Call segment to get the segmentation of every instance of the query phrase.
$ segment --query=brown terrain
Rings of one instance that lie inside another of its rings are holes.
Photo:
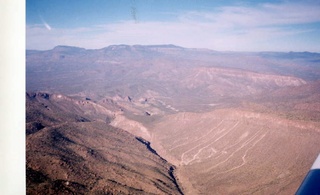
[[[174,175],[174,166],[156,154],[148,144],[149,143],[141,138],[137,138],[125,131],[113,127],[98,117],[92,117],[104,114],[108,117],[108,110],[101,109],[94,104],[87,101],[78,101],[67,98],[61,95],[53,95],[45,93],[38,93],[36,94],[27,94],[27,138],[26,142],[27,170],[27,194],[86,194],[90,193],[97,194],[181,194],[177,185]]]
[[[298,121],[278,118],[269,114],[259,114],[244,110],[236,109],[221,109],[207,113],[181,113],[167,116],[158,121],[153,129],[155,135],[159,140],[167,154],[178,160],[182,172],[187,175],[193,187],[202,192],[210,191],[221,194],[293,194],[304,176],[319,150],[316,146],[320,138],[320,122],[310,123]]]
[[[59,193],[96,194],[294,194],[320,151],[320,54],[305,52],[291,52],[287,53],[271,52],[250,53],[222,52],[200,49],[188,49],[172,45],[146,46],[115,45],[97,50],[87,50],[82,48],[59,46],[47,51],[27,51],[27,122],[26,126],[27,170],[27,194]]]

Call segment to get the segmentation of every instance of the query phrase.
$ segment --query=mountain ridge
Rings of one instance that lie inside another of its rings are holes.
[[[203,48],[192,48],[184,47],[172,44],[165,44],[145,45],[135,44],[131,45],[125,44],[115,44],[113,45],[109,45],[105,47],[94,49],[86,49],[82,47],[77,46],[63,45],[58,45],[54,47],[51,49],[44,50],[30,49],[26,49],[26,51],[48,51],[56,49],[57,50],[62,49],[70,49],[83,50],[83,49],[88,51],[95,50],[101,50],[109,48],[109,49],[116,48],[165,48],[169,48],[193,50],[205,51],[216,52],[224,53],[228,54],[233,53],[258,53],[262,55],[266,55],[271,57],[278,54],[287,54],[288,57],[300,54],[300,57],[307,56],[315,56],[319,57],[320,53],[319,52],[301,51],[255,51],[257,52],[251,51],[246,51],[248,52],[240,51],[221,51]]]
[[[27,133],[26,140],[27,194],[40,193],[46,193],[51,194],[62,193],[67,194],[106,193],[116,194],[120,193],[129,194],[183,194],[174,175],[174,166],[158,155],[151,147],[140,141],[133,135],[121,129],[110,126],[107,121],[96,120],[100,113],[86,114],[81,111],[83,105],[78,103],[79,100],[68,98],[59,94],[40,93],[26,93],[27,112],[26,129]],[[91,110],[86,107],[86,111]]]

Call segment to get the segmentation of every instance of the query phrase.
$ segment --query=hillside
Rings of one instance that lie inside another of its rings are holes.
[[[164,159],[154,153],[139,139],[123,130],[108,125],[105,121],[93,120],[93,118],[105,113],[105,111],[87,107],[85,111],[96,111],[96,114],[81,114],[84,105],[78,105],[76,100],[68,98],[67,100],[61,95],[56,95],[44,93],[27,94],[27,129],[26,146],[27,190],[27,194],[86,194],[90,193],[97,194],[181,194],[180,190],[173,175],[174,167]],[[61,98],[58,101],[55,97]]]
[[[311,163],[319,152],[319,148],[316,147],[320,140],[320,125],[319,121],[314,123],[283,119],[270,114],[261,114],[239,109],[221,109],[206,113],[180,113],[167,116],[155,123],[151,129],[158,141],[160,146],[155,148],[162,148],[160,155],[169,156],[180,166],[182,175],[187,175],[191,183],[190,188],[197,188],[202,194],[208,191],[220,194],[293,194],[309,169]]]

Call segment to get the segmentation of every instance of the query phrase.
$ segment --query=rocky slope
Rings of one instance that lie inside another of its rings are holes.
[[[106,121],[97,120],[103,113],[106,116],[110,115],[110,111],[93,103],[88,103],[68,98],[64,96],[45,93],[27,94],[26,159],[27,194],[182,194],[181,190],[174,175],[174,166],[156,154],[143,142],[127,132],[123,130],[110,126]]]

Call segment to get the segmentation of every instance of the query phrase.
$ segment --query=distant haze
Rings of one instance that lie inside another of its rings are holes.
[[[144,1],[140,0],[114,1],[63,1],[59,0],[53,1],[45,1],[27,0],[26,5],[26,28],[27,40],[26,45],[27,49],[48,50],[57,45],[70,45],[92,49],[99,49],[111,44],[127,44],[131,45],[138,44],[148,45],[153,44],[173,44],[191,48],[204,48],[227,51],[303,51],[320,52],[320,1],[269,1],[263,0],[258,3],[251,1],[167,1]]]

